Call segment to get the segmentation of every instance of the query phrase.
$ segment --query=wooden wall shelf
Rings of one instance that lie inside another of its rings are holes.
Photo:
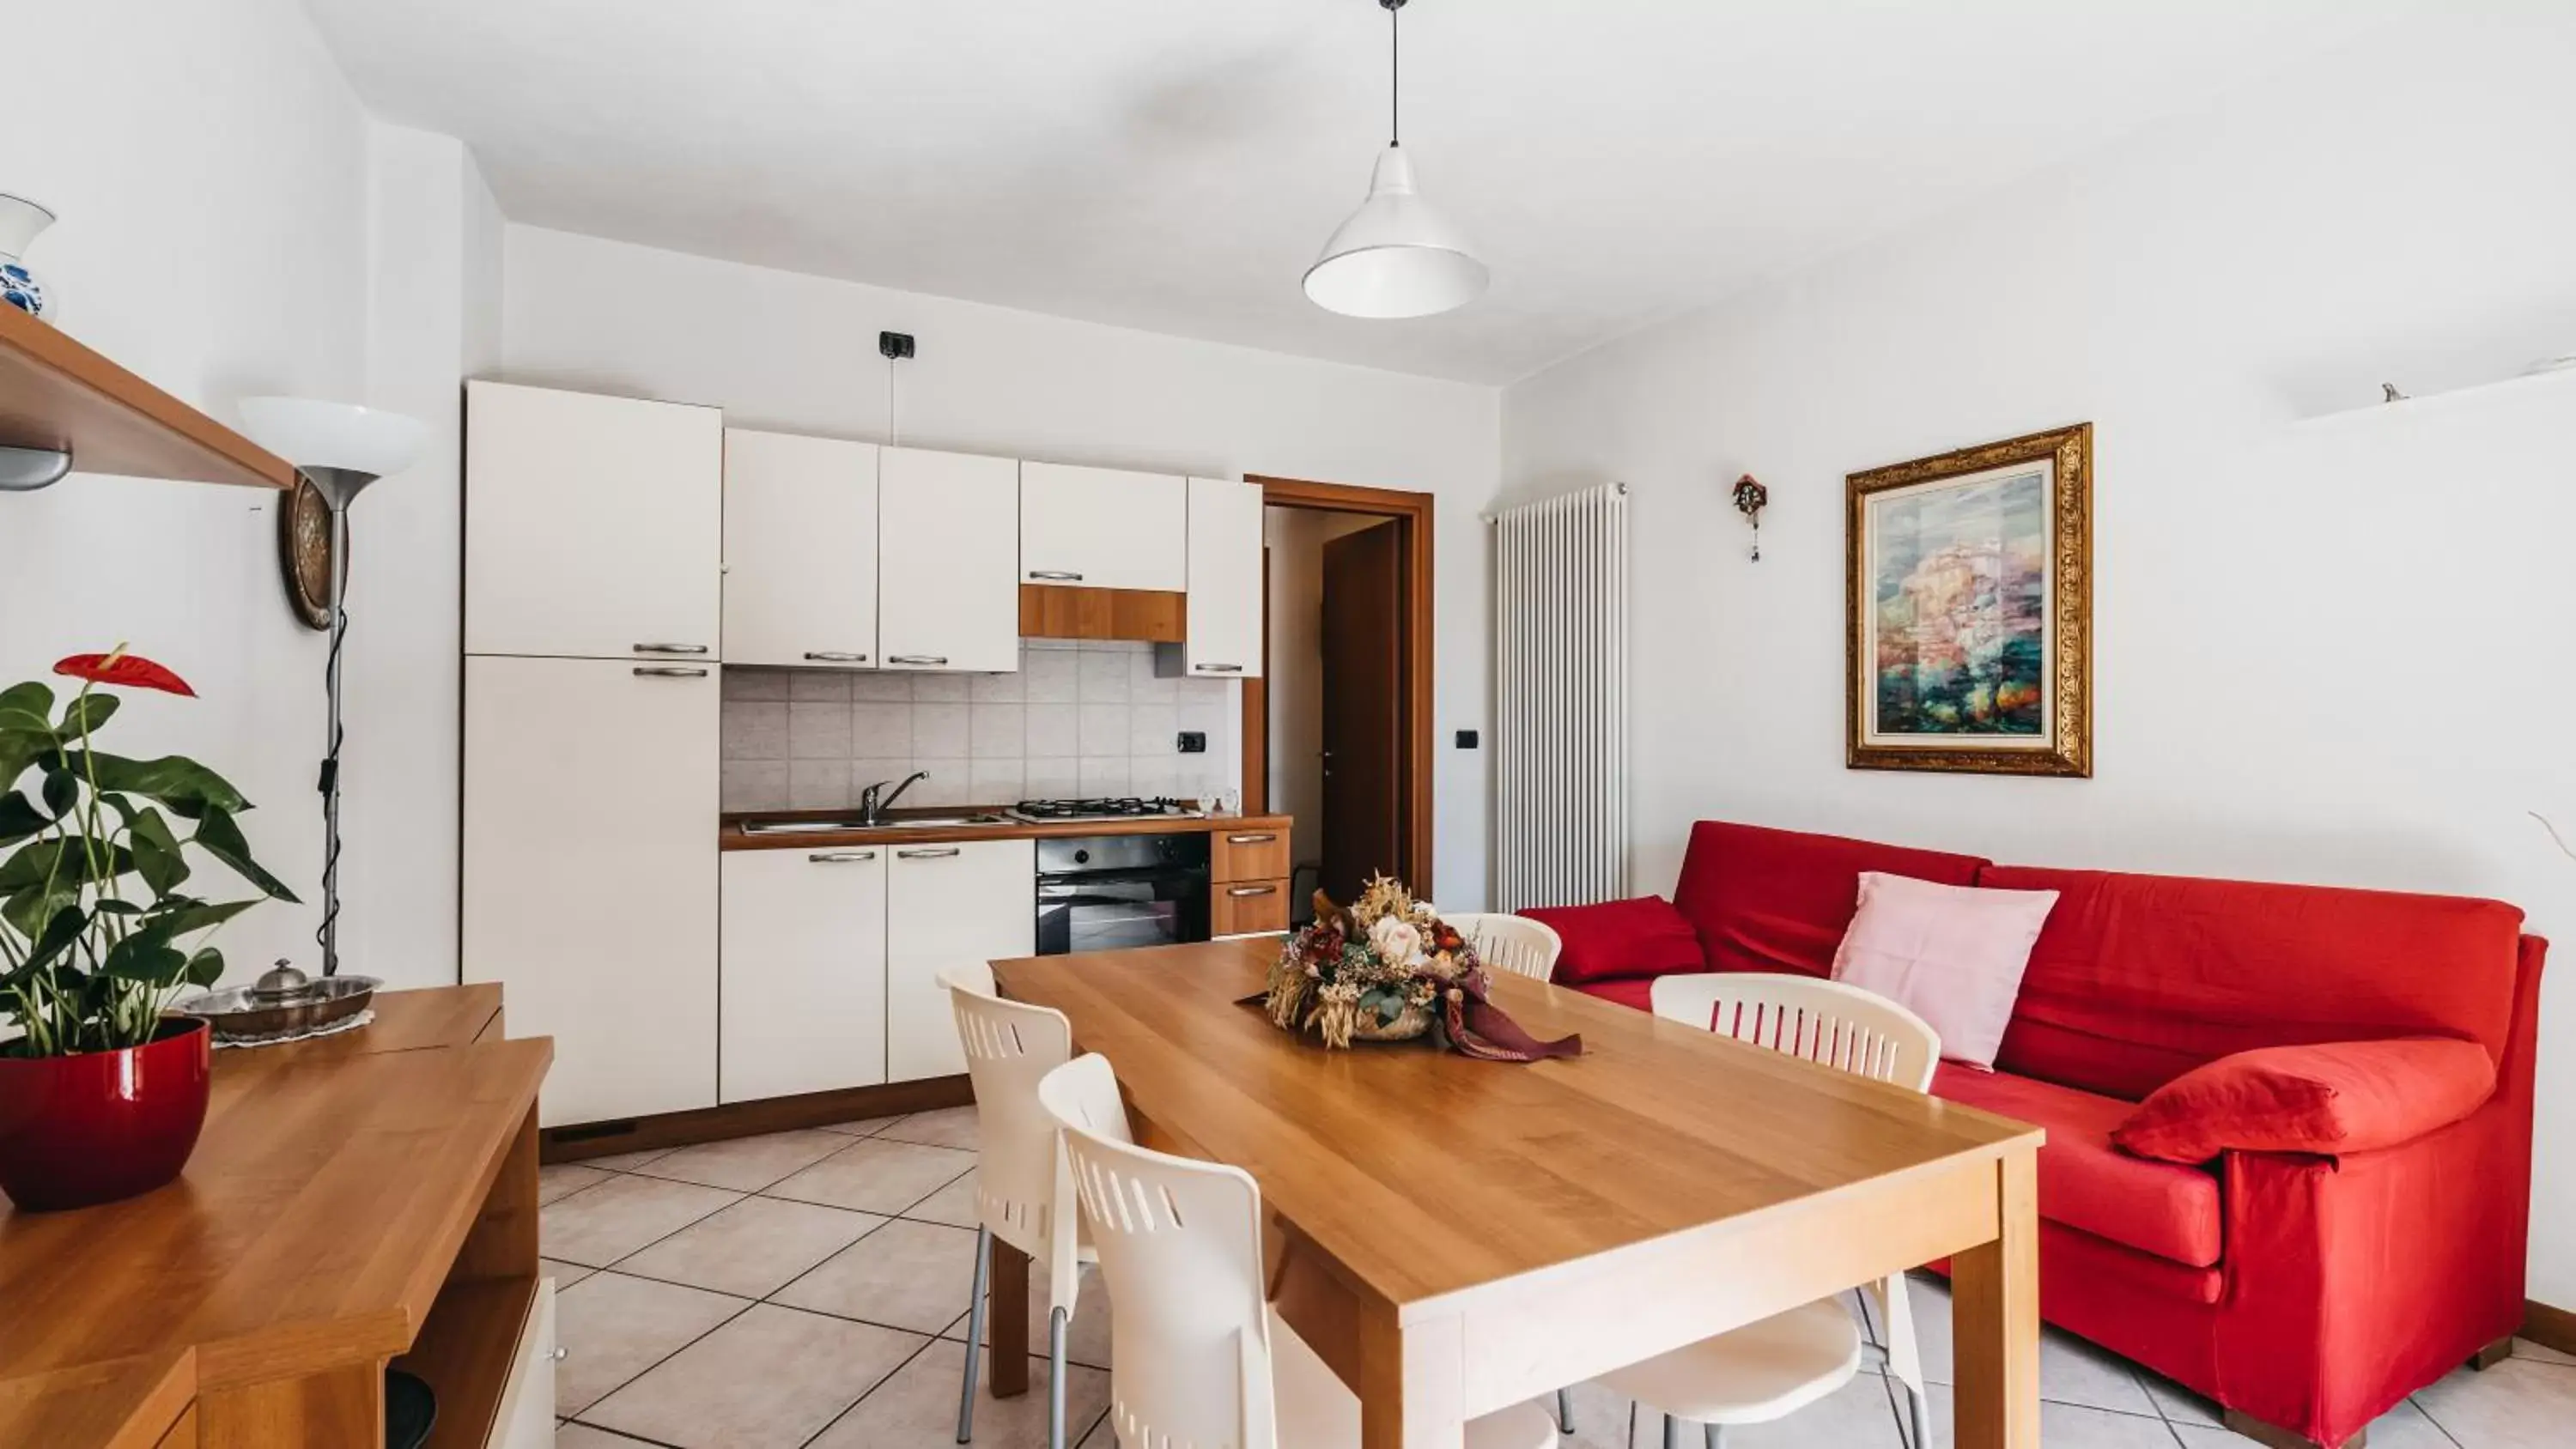
[[[210,416],[157,387],[57,329],[13,307],[0,305],[0,446],[70,450],[75,471],[284,489],[295,482],[291,465]]]

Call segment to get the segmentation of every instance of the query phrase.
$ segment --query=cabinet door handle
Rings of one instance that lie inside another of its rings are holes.
[[[1237,845],[1264,844],[1274,842],[1278,837],[1273,833],[1255,833],[1253,834],[1236,834],[1227,836],[1227,843]]]
[[[926,666],[943,666],[949,663],[948,656],[928,655],[889,655],[886,662],[899,665]]]
[[[1278,888],[1272,885],[1230,887],[1227,895],[1234,897],[1254,897],[1274,894]]]
[[[1031,580],[1057,582],[1081,582],[1084,578],[1084,574],[1078,571],[1040,570],[1027,570],[1026,577]]]
[[[1222,663],[1204,662],[1191,666],[1195,671],[1213,673],[1242,673],[1244,666],[1236,663]]]
[[[928,859],[951,858],[960,855],[960,849],[955,847],[897,850],[896,859]]]
[[[699,667],[664,666],[636,666],[631,671],[633,675],[640,677],[696,678],[708,677],[709,669]]]
[[[638,643],[631,646],[632,652],[658,654],[703,655],[710,653],[709,646],[700,644],[664,643]]]
[[[858,863],[876,860],[876,852],[872,850],[839,852],[820,852],[809,854],[809,863]]]
[[[868,657],[865,653],[830,651],[806,651],[803,656],[807,661],[824,662],[865,662]]]

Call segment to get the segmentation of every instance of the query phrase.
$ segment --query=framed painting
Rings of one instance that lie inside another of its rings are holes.
[[[2086,423],[1847,475],[1848,766],[1854,768],[2087,777],[2091,774],[2091,537],[2092,425]]]

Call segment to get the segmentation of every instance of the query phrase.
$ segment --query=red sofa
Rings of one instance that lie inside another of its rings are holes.
[[[1975,857],[1715,821],[1695,826],[1672,903],[1698,938],[1700,970],[1826,973],[1856,908],[1857,874],[1872,869],[1953,884],[2061,892],[2037,944],[1993,1074],[1943,1063],[1935,1094],[2047,1128],[2039,1165],[2043,1317],[2295,1438],[2341,1447],[2397,1401],[2517,1330],[2523,1318],[2536,1015],[2545,941],[2520,933],[2521,912],[2502,903],[2464,898],[2001,865]],[[2476,1041],[2497,1065],[2495,1093],[2466,1116],[2390,1148],[2333,1156],[2230,1151],[2199,1167],[2144,1159],[2114,1149],[2109,1135],[2143,1097],[2192,1067],[2253,1048],[2429,1036]],[[1633,911],[1605,930],[1580,911],[1535,911],[1567,937],[1558,980],[1580,962],[1583,990],[1645,1010],[1652,976],[1603,977],[1638,940]],[[1674,924],[1654,955],[1674,966]]]

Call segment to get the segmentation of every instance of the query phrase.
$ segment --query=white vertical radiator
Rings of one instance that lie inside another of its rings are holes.
[[[1495,755],[1494,896],[1496,910],[1622,898],[1628,894],[1629,829],[1628,746],[1629,650],[1628,635],[1629,547],[1625,485],[1610,483],[1493,513],[1495,600]]]

